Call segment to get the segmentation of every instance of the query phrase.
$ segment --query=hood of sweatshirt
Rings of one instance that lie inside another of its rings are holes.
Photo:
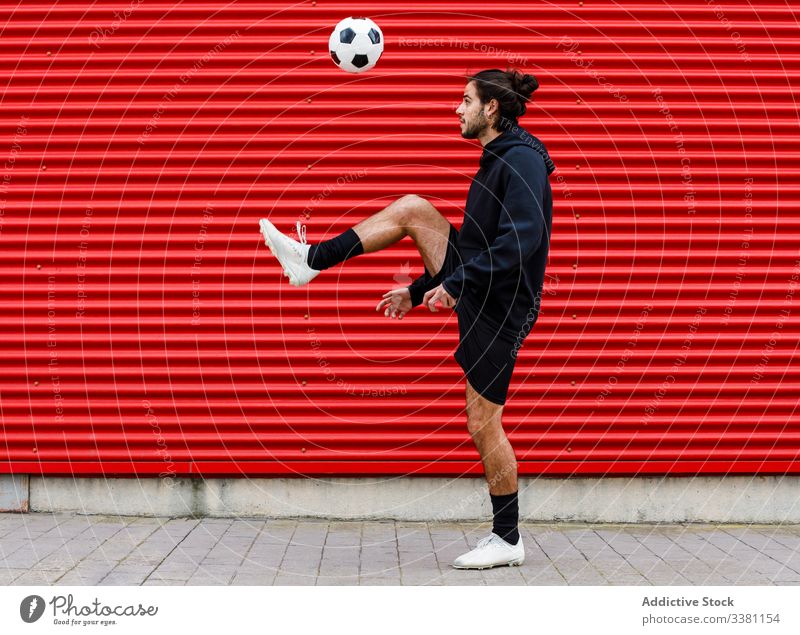
[[[542,156],[549,176],[555,169],[555,166],[544,145],[540,140],[518,125],[517,126],[509,127],[502,131],[500,135],[484,146],[482,154],[479,161],[480,167],[485,169],[499,157],[500,157],[511,148],[520,145],[522,145],[530,147]]]

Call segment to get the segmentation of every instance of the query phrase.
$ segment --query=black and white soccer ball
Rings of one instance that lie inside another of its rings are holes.
[[[334,28],[329,40],[329,49],[331,57],[335,64],[345,71],[356,73],[364,72],[375,66],[383,51],[384,42],[382,32],[376,23],[368,18],[362,17],[348,17],[339,22]]]

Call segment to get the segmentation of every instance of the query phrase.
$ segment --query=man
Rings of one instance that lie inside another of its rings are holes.
[[[294,286],[303,286],[324,270],[357,255],[380,250],[410,235],[417,245],[425,266],[425,273],[408,287],[388,291],[376,307],[388,317],[399,319],[420,303],[435,313],[440,305],[457,310],[460,338],[454,357],[465,372],[468,428],[482,459],[493,509],[493,533],[479,541],[475,549],[457,558],[452,565],[458,568],[484,568],[501,565],[522,565],[525,550],[518,529],[518,489],[516,456],[502,428],[501,418],[518,348],[537,318],[552,225],[552,194],[548,177],[555,167],[542,143],[519,126],[516,119],[526,112],[526,103],[539,84],[532,75],[492,69],[469,76],[457,113],[460,117],[462,138],[479,140],[483,147],[480,165],[469,190],[462,229],[457,231],[426,199],[408,194],[333,239],[312,246],[305,242],[304,227],[297,223],[299,242],[282,234],[265,218],[259,222],[266,242]]]

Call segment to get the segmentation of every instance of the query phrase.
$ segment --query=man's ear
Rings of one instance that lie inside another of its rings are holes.
[[[487,111],[486,114],[486,118],[491,121],[493,117],[496,113],[499,114],[499,103],[496,98],[492,98],[485,106]]]

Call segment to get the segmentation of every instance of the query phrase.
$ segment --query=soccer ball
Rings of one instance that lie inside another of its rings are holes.
[[[360,17],[348,17],[339,22],[333,30],[329,40],[329,49],[331,57],[335,64],[344,70],[353,73],[359,73],[370,69],[375,66],[383,51],[383,35],[377,24],[368,18]]]

